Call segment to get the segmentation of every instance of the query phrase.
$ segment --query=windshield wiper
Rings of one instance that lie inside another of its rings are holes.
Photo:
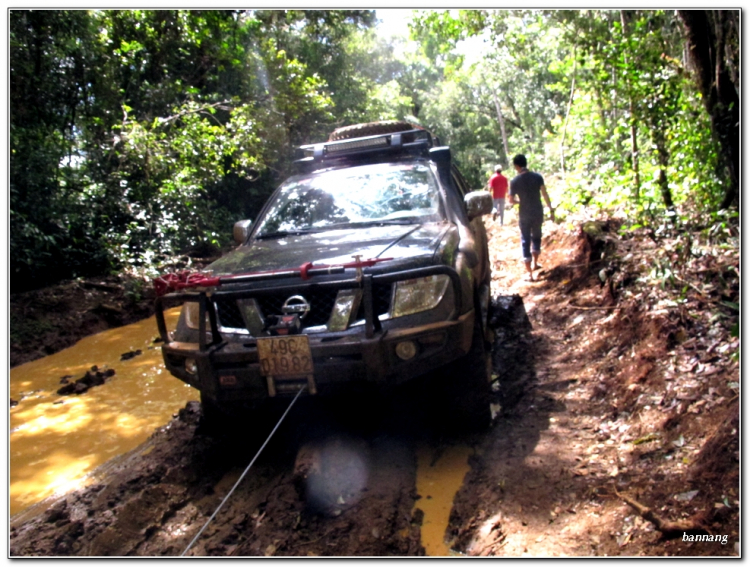
[[[402,217],[404,218],[374,220],[370,221],[355,222],[332,224],[324,226],[319,226],[295,230],[270,232],[258,235],[254,238],[259,240],[281,238],[288,236],[293,236],[312,233],[351,228],[358,228],[378,226],[399,225],[410,225],[421,224],[421,221],[414,218]]]
[[[298,229],[300,230],[280,231],[260,234],[255,236],[255,239],[261,240],[264,239],[269,239],[282,238],[288,236],[294,236],[304,234],[309,232],[313,232],[316,230],[304,229]]]

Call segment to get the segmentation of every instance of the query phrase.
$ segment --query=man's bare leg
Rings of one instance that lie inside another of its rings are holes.
[[[534,265],[529,268],[529,270],[535,270],[539,268],[540,268],[539,262],[538,261],[540,252],[532,252],[533,264]]]
[[[527,272],[528,272],[527,277],[530,281],[534,281],[533,273],[532,269],[531,260],[524,260],[525,267]]]

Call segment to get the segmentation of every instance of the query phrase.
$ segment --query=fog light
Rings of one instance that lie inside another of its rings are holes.
[[[415,343],[411,341],[405,341],[397,344],[395,349],[397,356],[403,360],[408,360],[414,357],[417,353],[417,348]]]
[[[185,370],[189,373],[194,375],[197,374],[197,363],[195,359],[185,359]]]

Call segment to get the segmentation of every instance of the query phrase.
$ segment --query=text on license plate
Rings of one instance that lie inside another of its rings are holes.
[[[261,375],[266,376],[293,376],[308,375],[313,373],[312,358],[307,335],[295,335],[283,337],[261,338],[257,339],[257,345]]]

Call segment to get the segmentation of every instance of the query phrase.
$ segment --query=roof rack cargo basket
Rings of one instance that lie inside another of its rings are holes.
[[[412,129],[399,132],[347,139],[336,141],[301,146],[296,150],[295,163],[302,165],[328,160],[343,158],[363,158],[373,156],[377,154],[404,153],[420,154],[428,152],[436,143],[429,131],[418,129]]]

